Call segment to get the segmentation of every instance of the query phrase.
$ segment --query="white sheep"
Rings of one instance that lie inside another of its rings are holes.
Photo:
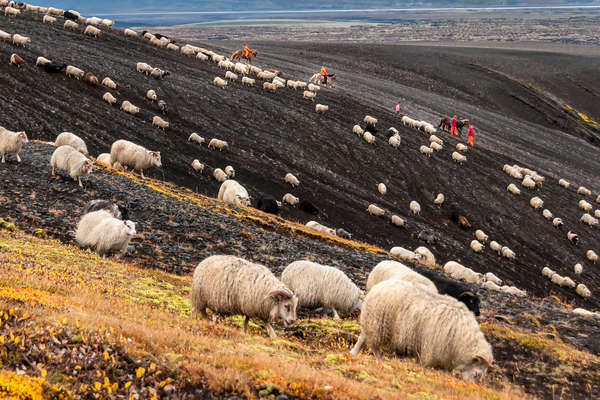
[[[553,226],[557,228],[563,225],[563,222],[561,218],[555,217],[552,222]]]
[[[385,211],[381,208],[374,204],[369,204],[367,210],[369,213],[369,214],[377,216],[383,216],[385,215]]]
[[[439,143],[431,142],[429,147],[433,150],[435,151],[439,151],[442,150],[443,146],[438,144]]]
[[[548,278],[551,278],[555,273],[553,270],[548,267],[544,267],[542,270],[542,276],[544,276]]]
[[[298,204],[299,202],[299,198],[289,193],[286,193],[283,197],[282,201],[292,206],[294,206]]]
[[[576,275],[580,275],[583,271],[583,267],[581,263],[578,263],[574,265],[574,272]]]
[[[139,170],[143,179],[144,177],[143,170],[152,166],[160,168],[162,165],[160,152],[156,151],[151,151],[141,146],[125,140],[118,140],[111,145],[111,159],[113,162],[113,166],[116,162],[125,167],[129,167],[134,170]]]
[[[385,195],[387,192],[387,188],[385,184],[383,183],[379,183],[377,186],[377,188],[379,192],[381,195]]]
[[[520,195],[520,191],[518,188],[515,184],[512,183],[507,186],[507,191],[514,195]]]
[[[97,17],[90,17],[84,20],[87,25],[97,25],[101,24],[102,20],[101,18]]]
[[[16,16],[20,14],[20,10],[17,9],[9,6],[6,6],[4,12],[5,10],[5,16]]]
[[[254,86],[256,80],[245,76],[242,78],[242,84],[250,86]]]
[[[433,152],[433,149],[424,145],[421,145],[419,149],[420,152],[430,157]]]
[[[491,346],[485,339],[473,314],[466,306],[452,297],[432,294],[419,287],[400,280],[388,280],[374,286],[369,292],[364,300],[360,318],[361,332],[356,344],[351,351],[351,355],[357,355],[365,342],[377,356],[381,350],[389,350],[417,355],[421,364],[430,367],[440,367],[450,370],[454,368],[461,372],[464,379],[472,380],[481,378],[494,360]]]
[[[490,272],[487,272],[484,276],[485,280],[491,282],[495,283],[497,285],[501,286],[503,282],[503,281],[494,274]]]
[[[452,159],[460,164],[461,164],[467,160],[466,156],[463,155],[457,152],[453,152],[452,155]]]
[[[308,90],[312,92],[315,92],[320,90],[320,87],[311,83],[309,83],[307,87]]]
[[[292,292],[265,267],[234,256],[222,255],[216,255],[208,258],[199,263],[194,272],[191,295],[192,310],[202,316],[206,315],[206,308],[215,313],[229,315],[241,314],[245,316],[243,331],[247,331],[248,323],[250,318],[256,318],[265,322],[267,331],[271,338],[277,338],[276,334],[270,323],[276,320],[282,320],[286,326],[294,323],[296,319],[296,310],[298,299]]]
[[[246,189],[238,182],[234,180],[228,179],[223,182],[220,187],[217,198],[227,203],[232,203],[238,206],[251,206],[250,197]]]
[[[124,254],[132,237],[136,236],[135,223],[128,220],[124,221],[108,215],[107,217],[102,219],[85,235],[87,240],[85,245],[94,248],[101,256],[105,256],[115,252],[118,257]],[[84,215],[82,220],[87,219],[91,214],[103,212],[101,210]],[[77,228],[76,237],[81,234],[80,229],[81,223]]]
[[[422,261],[425,265],[430,266],[432,267],[436,265],[436,261],[435,257],[431,251],[425,247],[424,246],[420,246],[414,251],[417,255],[418,254],[422,256]]]
[[[84,34],[89,35],[94,37],[98,37],[100,35],[101,31],[101,30],[92,25],[88,25],[84,31]]]
[[[155,91],[151,89],[146,92],[146,98],[152,101],[156,101],[157,99],[157,95]]]
[[[548,209],[544,209],[542,213],[543,217],[549,220],[553,219],[553,214]]]
[[[465,145],[461,143],[457,143],[456,148],[456,150],[461,151],[467,151],[468,147]]]
[[[306,260],[292,262],[286,267],[281,276],[281,280],[298,298],[298,306],[310,309],[321,307],[325,310],[332,310],[335,319],[339,319],[341,315],[347,315],[361,310],[363,293],[343,272],[336,268],[319,264]]]
[[[576,293],[582,297],[584,297],[586,298],[591,296],[591,292],[587,287],[586,285],[580,283],[576,288]]]
[[[209,141],[208,148],[211,149],[218,149],[220,152],[224,149],[228,149],[228,143],[229,142],[214,138]]]
[[[114,21],[109,19],[102,19],[101,24],[107,27],[112,27],[114,25]]]
[[[221,169],[219,168],[215,168],[213,171],[213,177],[219,182],[225,182],[227,179],[228,178],[226,173]]]
[[[79,26],[80,25],[71,20],[66,20],[63,25],[65,29],[69,29],[74,30],[78,28]]]
[[[496,241],[491,241],[490,244],[490,248],[494,251],[495,251],[499,254],[501,254],[502,245],[501,245]]]
[[[507,286],[505,285],[500,288],[502,292],[516,296],[520,297],[524,297],[527,295],[526,291],[519,289],[514,286]]]
[[[600,194],[599,194],[596,199],[596,202],[599,203],[600,203]]]
[[[224,89],[226,85],[227,87],[227,81],[219,77],[215,77],[213,81],[213,84]]]
[[[124,31],[124,35],[126,36],[133,37],[137,37],[137,32],[131,29],[127,28]]]
[[[0,30],[0,39],[5,40],[12,38],[10,37],[12,36],[8,33],[2,30]]]
[[[320,104],[316,104],[315,107],[315,111],[318,113],[324,113],[329,110],[329,106]]]
[[[233,167],[229,165],[225,167],[224,171],[230,179],[231,178],[235,177],[235,171]]]
[[[24,131],[16,132],[11,131],[4,128],[0,126],[0,153],[2,157],[1,162],[5,164],[5,159],[7,154],[15,154],[18,163],[22,162],[19,153],[21,152],[23,144],[28,143],[28,139],[26,134]]]
[[[455,279],[463,280],[469,283],[476,283],[481,284],[484,280],[483,274],[474,272],[472,269],[466,267],[459,263],[455,261],[448,261],[444,265],[443,269],[445,273]]]
[[[591,195],[591,191],[583,186],[580,186],[577,191],[577,193],[582,195],[585,196],[589,196]]]
[[[423,290],[434,294],[438,293],[437,288],[433,282],[424,276],[413,270],[400,262],[387,260],[379,262],[369,273],[366,285],[366,291],[367,293],[376,285],[381,282],[389,280],[401,280],[416,285],[420,285]],[[413,260],[417,255],[413,253]]]
[[[140,111],[140,108],[136,106],[133,105],[130,101],[126,100],[124,101],[123,101],[121,106],[120,109],[124,111],[133,115],[134,115]]]
[[[398,135],[392,135],[388,140],[389,145],[390,145],[395,148],[399,147],[401,143],[401,137]]]
[[[472,240],[472,241],[470,244],[471,249],[475,252],[479,253],[482,252],[484,247],[482,243],[477,240]]]
[[[406,225],[406,220],[396,215],[392,215],[391,218],[391,223],[396,226],[401,227],[405,227]]]
[[[598,210],[595,210],[594,215],[596,218],[600,218],[600,209],[596,209]]]
[[[56,22],[56,18],[48,15],[44,15],[43,19],[42,20],[43,23],[54,24],[52,23]]]
[[[542,208],[544,203],[542,199],[536,196],[530,199],[530,206],[534,208],[534,209],[538,209]]]
[[[600,313],[592,312],[588,310],[581,308],[575,308],[572,312],[574,313],[573,314],[588,318],[596,318],[600,319]]]
[[[409,205],[409,207],[412,213],[416,215],[420,215],[421,209],[421,208],[420,204],[416,201],[411,201]]]
[[[172,43],[168,43],[166,47],[169,51],[170,50],[177,52],[179,51],[179,46],[176,45]]]
[[[106,87],[113,89],[116,89],[117,87],[116,83],[110,78],[108,77],[106,77],[102,80],[101,84]]]
[[[443,140],[442,140],[438,137],[436,135],[432,135],[429,137],[429,141],[432,142],[436,143],[440,145],[443,145]]]
[[[136,69],[138,72],[142,72],[147,75],[150,75],[153,69],[149,64],[142,62],[137,62],[136,65]]]
[[[84,71],[76,67],[69,65],[68,65],[65,70],[65,74],[70,77],[74,77],[78,80],[79,80],[84,77]]]
[[[352,131],[359,136],[362,136],[364,134],[364,130],[359,126],[361,125],[354,125]]]
[[[112,165],[112,162],[109,153],[102,153],[96,158],[96,162],[99,163],[103,164],[109,167],[113,166]]]
[[[598,255],[592,250],[588,250],[586,253],[586,255],[587,259],[591,261],[595,264],[596,263],[598,259]]]
[[[303,98],[307,98],[312,100],[313,102],[316,96],[316,93],[307,90],[303,92]]]
[[[521,184],[525,187],[529,189],[534,189],[536,185],[534,180],[528,175],[526,175],[523,180]]]
[[[196,58],[202,61],[208,61],[209,56],[201,52],[199,52],[196,54]]]
[[[369,126],[375,127],[378,121],[377,120],[377,119],[368,115],[363,118],[363,122],[367,124]]]
[[[491,281],[486,281],[481,285],[482,287],[482,288],[490,290],[499,291],[501,290],[501,287],[497,284]]]
[[[591,204],[588,202],[582,199],[578,203],[579,208],[584,210],[584,211],[588,212],[593,208]]]
[[[375,140],[375,139],[374,135],[367,131],[366,131],[363,136],[363,138],[366,142],[370,144],[374,144]]]
[[[297,177],[290,173],[287,173],[284,178],[284,180],[285,182],[290,184],[293,187],[297,186],[301,183],[300,182]]]
[[[319,223],[315,221],[310,221],[306,223],[307,227],[317,232],[334,236],[337,236],[336,230],[328,227]]]
[[[584,223],[590,226],[598,225],[599,221],[591,215],[587,213],[584,213],[580,219],[580,222]]]
[[[444,194],[440,193],[439,193],[434,200],[434,204],[438,206],[439,207],[441,207],[445,200],[445,198]]]
[[[395,246],[390,249],[390,254],[399,258],[411,261],[418,261],[424,258],[423,257],[423,256],[414,252],[399,246]]]
[[[196,159],[194,159],[191,164],[193,169],[197,172],[203,172],[205,166]]]
[[[234,71],[240,74],[245,75],[249,73],[248,68],[245,64],[238,62],[234,64]]]
[[[575,245],[576,245],[579,240],[579,238],[577,234],[571,231],[568,231],[567,234],[567,239]]]
[[[475,234],[476,239],[482,242],[487,242],[488,238],[488,235],[483,232],[483,231],[478,229],[477,231],[476,229],[474,236]]]
[[[154,116],[152,121],[152,125],[157,127],[163,130],[163,131],[167,128],[169,128],[169,122],[168,122],[164,120],[159,116]]]
[[[117,100],[110,92],[107,92],[103,95],[102,99],[110,104],[114,104],[118,101]]]
[[[264,82],[263,85],[263,91],[266,90],[270,91],[274,93],[275,93],[277,89],[277,85],[274,83],[268,82]]]
[[[90,173],[92,168],[93,162],[72,147],[67,145],[64,145],[57,148],[53,153],[50,162],[52,169],[52,176],[55,176],[55,170],[58,169],[66,171],[76,181],[78,181],[80,187],[83,187],[80,177]]]
[[[506,246],[503,246],[501,249],[501,255],[506,258],[509,259],[515,259],[516,255],[511,249]]]
[[[570,184],[567,180],[563,179],[559,179],[558,184],[563,187],[565,188],[569,188]]]
[[[238,79],[238,75],[230,71],[227,71],[225,74],[225,79],[227,79],[231,81],[236,80]]]

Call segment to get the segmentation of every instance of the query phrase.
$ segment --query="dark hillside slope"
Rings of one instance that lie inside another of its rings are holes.
[[[55,26],[41,25],[40,16],[24,14],[12,20],[0,15],[0,29],[33,38],[25,50],[0,41],[0,59],[7,60],[12,52],[19,52],[28,62],[22,69],[0,62],[1,125],[11,129],[24,129],[32,139],[53,140],[61,131],[71,131],[83,137],[93,155],[108,151],[112,142],[123,137],[162,152],[163,168],[148,170],[147,175],[165,179],[215,197],[219,186],[210,176],[211,168],[233,165],[238,179],[256,200],[263,191],[280,198],[286,191],[313,202],[323,211],[317,218],[287,207],[281,215],[304,223],[311,219],[355,233],[355,238],[387,248],[396,245],[412,248],[424,244],[416,238],[422,230],[434,231],[439,241],[430,247],[441,264],[453,258],[480,272],[492,271],[503,279],[540,297],[554,294],[587,306],[595,305],[597,300],[585,301],[575,295],[574,290],[557,287],[539,275],[546,264],[563,275],[572,275],[572,265],[583,260],[586,249],[599,251],[600,229],[582,226],[578,221],[581,214],[574,189],[565,190],[556,185],[557,174],[590,187],[596,196],[600,190],[598,149],[588,142],[524,119],[500,113],[494,104],[475,105],[421,89],[416,89],[364,72],[343,71],[343,60],[331,65],[343,75],[336,89],[321,89],[316,102],[329,105],[331,111],[317,116],[313,102],[303,99],[301,91],[283,89],[274,94],[263,92],[261,87],[247,88],[235,81],[223,89],[213,86],[212,79],[225,73],[213,64],[152,46],[142,39],[126,39],[120,30],[105,31],[96,39],[64,30],[59,22]],[[461,167],[450,159],[457,141],[440,134],[446,142],[443,150],[428,158],[419,153],[419,146],[428,143],[426,134],[401,126],[399,118],[387,110],[398,92],[404,94],[409,115],[435,122],[439,111],[460,107],[461,115],[475,115],[480,129],[477,149],[467,152],[468,161]],[[34,66],[35,58],[40,55],[94,72],[100,79],[110,75],[120,86],[111,91],[120,102],[127,99],[143,110],[133,117],[102,101],[104,90],[61,75],[49,75]],[[505,188],[513,180],[501,171],[503,163],[525,165],[547,176],[546,185],[537,193],[552,212],[566,221],[564,230],[557,230],[528,204],[533,194],[525,189],[519,198],[508,194]],[[319,66],[317,60],[306,61],[305,53],[272,44],[258,61],[261,66],[279,68],[291,76],[304,79]],[[468,249],[475,228],[482,228],[491,238],[515,250],[518,258],[510,262],[487,250],[479,256]],[[171,107],[166,118],[172,125],[165,133],[151,126],[152,115],[160,114],[156,106],[145,99],[144,93],[152,87]],[[368,145],[350,131],[367,113],[379,119],[376,145]],[[365,211],[369,203],[376,203],[392,213],[407,217],[408,229],[395,228],[385,219],[370,216]],[[231,149],[220,153],[186,141],[191,132],[227,140]],[[139,60],[169,70],[172,74],[161,82],[136,72],[135,65]],[[583,275],[573,279],[585,282],[594,293],[600,291],[600,277],[594,265],[585,262]],[[403,137],[399,150],[388,145],[383,131],[394,125]],[[452,212],[467,215],[474,229],[462,232],[451,220]],[[193,173],[189,164],[196,158],[211,167],[201,175]],[[294,190],[282,180],[287,171],[298,176],[302,184]],[[574,247],[566,240],[566,231],[572,229],[581,234],[580,246]],[[423,208],[420,216],[409,216],[409,201],[418,200]],[[440,210],[433,206],[432,199],[439,192],[446,194],[446,202]],[[507,89],[523,95],[526,91],[519,83],[506,79]],[[426,76],[413,73],[403,83],[433,81]],[[378,182],[386,182],[389,192],[383,199],[375,189]],[[581,124],[572,115],[566,115],[566,124]],[[546,113],[561,113],[548,102]],[[532,101],[544,100],[527,91]],[[322,57],[339,58],[334,47],[332,56]]]

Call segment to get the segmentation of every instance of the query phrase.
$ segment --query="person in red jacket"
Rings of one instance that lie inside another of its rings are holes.
[[[323,80],[323,82],[326,86],[327,84],[327,74],[324,64],[321,68],[321,73]]]
[[[455,115],[451,120],[451,127],[450,134],[453,135],[458,136],[457,127],[457,116]]]
[[[472,147],[474,147],[474,134],[473,125],[470,125],[468,131],[468,139],[467,143]]]
[[[400,102],[398,101],[395,106],[395,110],[396,114],[399,114],[400,110]]]

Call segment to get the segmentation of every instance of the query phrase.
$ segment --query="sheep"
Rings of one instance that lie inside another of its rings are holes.
[[[110,104],[114,104],[118,101],[117,100],[110,92],[107,92],[103,95],[102,99]]]
[[[315,92],[320,90],[320,87],[311,83],[309,83],[307,89],[312,92]]]
[[[341,315],[347,315],[361,310],[363,293],[343,272],[336,268],[319,264],[306,260],[292,262],[286,267],[281,276],[281,280],[298,298],[298,306],[310,309],[321,307],[325,310],[332,310],[334,319],[339,319]]]
[[[116,89],[117,87],[116,83],[110,78],[108,77],[106,77],[102,80],[101,84],[106,87],[113,89]]]
[[[300,182],[293,174],[289,173],[287,173],[284,178],[284,180],[287,184],[288,183],[293,187],[297,186],[301,183]]]
[[[166,47],[169,51],[170,50],[177,52],[179,51],[179,46],[176,45],[171,43],[168,43]]]
[[[582,195],[585,196],[589,196],[591,195],[591,191],[583,186],[580,186],[577,191],[577,193]]]
[[[329,110],[329,106],[320,104],[316,104],[315,107],[315,111],[318,113],[324,113],[328,111]]]
[[[491,346],[485,339],[473,314],[462,304],[452,297],[429,293],[418,286],[399,280],[387,280],[373,287],[364,300],[360,318],[361,332],[356,344],[349,354],[357,355],[365,342],[378,357],[381,350],[386,349],[404,353],[416,354],[421,364],[428,367],[439,367],[450,370],[454,368],[461,372],[463,378],[467,380],[480,380],[494,360]]]
[[[571,312],[576,315],[588,318],[600,318],[600,313],[591,312],[591,311],[581,308],[576,308]]]
[[[84,77],[84,81],[92,86],[97,86],[98,84],[98,79],[93,73],[89,72],[87,72]]]
[[[228,149],[228,142],[218,139],[214,138],[209,141],[208,148],[211,149],[217,149],[221,151],[224,149]]]
[[[516,185],[512,183],[507,186],[507,191],[514,195],[520,195],[520,191]]]
[[[13,45],[25,47],[26,44],[31,42],[31,39],[28,37],[23,36],[18,34],[14,34],[12,38]]]
[[[368,115],[363,118],[363,122],[367,124],[367,126],[375,127],[378,121],[377,120],[377,119]]]
[[[316,93],[312,92],[307,90],[303,92],[303,98],[311,99],[313,102],[316,96]]]
[[[582,297],[584,297],[586,298],[591,296],[591,292],[587,287],[587,286],[583,284],[579,284],[576,288],[576,293]]]
[[[334,236],[338,235],[337,234],[336,230],[323,225],[315,221],[310,221],[306,223],[307,227],[317,232]]]
[[[433,149],[429,147],[422,145],[419,149],[421,153],[427,155],[429,158],[433,152]]]
[[[387,192],[387,188],[385,184],[383,183],[379,183],[377,186],[377,188],[379,192],[381,195],[385,195]]]
[[[513,286],[507,286],[505,285],[500,288],[502,292],[516,296],[521,297],[525,297],[527,293],[523,290],[517,288]]]
[[[234,66],[234,71],[238,73],[243,75],[247,75],[249,72],[249,71],[246,65],[242,64],[244,63],[237,62]]]
[[[26,133],[23,131],[17,132],[13,132],[6,129],[0,126],[0,153],[2,157],[1,162],[5,163],[6,154],[15,154],[18,163],[22,162],[19,154],[21,151],[23,144],[28,143],[28,139]]]
[[[152,166],[160,168],[162,166],[160,152],[156,151],[151,151],[141,146],[125,140],[118,140],[112,144],[110,153],[113,164],[117,162],[124,166],[131,167],[134,171],[139,170],[142,178],[144,178],[143,170]]]
[[[169,122],[168,122],[164,120],[159,116],[154,116],[152,121],[152,125],[162,129],[163,131],[167,128],[169,128]]]
[[[231,81],[236,80],[238,79],[238,75],[230,71],[227,71],[225,74],[225,78],[230,80]]]
[[[240,184],[236,180],[226,179],[221,185],[218,194],[217,198],[227,203],[232,203],[238,206],[251,206],[250,197],[246,189]]]
[[[166,76],[170,75],[170,72],[163,70],[159,68],[153,68],[150,74],[152,77],[159,80]]]
[[[421,255],[423,263],[428,266],[435,266],[436,262],[435,257],[431,251],[425,247],[421,246],[416,249],[415,248],[415,253]]]
[[[188,44],[186,44],[180,48],[181,53],[185,55],[190,55],[195,56],[196,52],[194,46],[192,46]]]
[[[268,90],[274,93],[275,93],[277,89],[277,85],[273,83],[268,82],[264,82],[263,85],[263,91],[266,90]]]
[[[227,85],[227,81],[219,77],[215,77],[213,81],[213,84],[224,89]]]
[[[456,150],[461,151],[467,151],[468,147],[465,145],[461,143],[457,143],[456,148]]]
[[[401,227],[405,227],[406,225],[406,221],[402,218],[396,215],[392,215],[391,218],[391,223],[396,226]]]
[[[92,17],[85,19],[85,23],[88,25],[97,25],[101,24],[102,21],[103,20],[98,17]]]
[[[459,263],[455,261],[449,261],[444,265],[443,269],[445,273],[455,279],[463,280],[469,283],[481,283],[485,280],[483,274],[474,272],[472,269],[465,267]]]
[[[453,152],[452,155],[452,159],[460,164],[461,164],[467,160],[466,156],[463,155],[457,152]]]
[[[548,267],[544,267],[542,270],[542,276],[544,276],[548,278],[551,278],[555,273],[553,270]]]
[[[295,91],[298,88],[297,83],[296,81],[292,80],[288,80],[286,85],[288,86],[286,87],[293,88]]]
[[[19,13],[20,15],[20,10],[17,9],[9,6],[6,6],[4,12],[5,10],[5,16],[17,16]]]
[[[273,79],[276,75],[273,73],[269,71],[262,71],[257,74],[257,78],[264,80],[269,80]]]
[[[152,72],[153,68],[148,64],[143,62],[137,62],[136,65],[136,70],[145,74],[148,75]]]
[[[113,252],[119,257],[125,254],[129,243],[132,237],[136,236],[135,224],[132,221],[115,218],[109,213],[104,210],[89,213],[83,216],[77,228],[76,234],[76,238],[80,246],[91,247],[102,256],[106,256]],[[89,223],[90,220],[97,223]]]
[[[580,219],[580,222],[584,223],[590,226],[593,226],[598,224],[599,223],[598,219],[595,218],[591,215],[587,213],[584,213]]]
[[[482,242],[487,242],[488,238],[488,235],[483,232],[483,231],[478,229],[478,230],[475,231],[475,235],[476,239]]]
[[[433,150],[438,151],[439,151],[444,147],[438,144],[439,143],[432,142],[429,147]]]
[[[242,78],[242,84],[250,86],[254,86],[256,80],[245,76]]]
[[[482,285],[481,284],[482,288],[490,290],[499,291],[501,290],[501,287],[497,284],[494,282],[490,281],[485,281]]]
[[[218,64],[219,68],[232,69],[235,67],[235,64],[227,60],[224,59],[218,62]]]
[[[495,283],[497,285],[501,286],[503,282],[503,281],[494,274],[490,272],[487,273],[483,275],[486,281]]]
[[[230,179],[231,178],[235,177],[235,171],[233,167],[231,166],[226,166],[224,171],[227,175]]]
[[[567,236],[567,238],[572,244],[577,245],[579,238],[577,234],[571,231],[568,231]]]
[[[101,31],[101,30],[92,25],[88,25],[84,31],[84,34],[95,37],[97,37],[100,35]]]
[[[78,28],[79,26],[77,23],[71,20],[66,20],[63,25],[65,29],[69,29],[74,30]]]
[[[9,63],[18,67],[20,67],[23,62],[24,64],[24,59],[17,54],[13,53],[10,57]]]
[[[366,131],[363,136],[363,138],[366,142],[370,144],[374,144],[375,140],[375,137],[370,132]]]
[[[401,142],[401,137],[397,135],[393,135],[395,136],[391,136],[388,140],[388,142],[392,147],[396,148],[400,146]]]
[[[419,203],[415,201],[411,201],[409,205],[409,207],[412,213],[416,215],[420,215],[421,209],[421,207]]]
[[[96,162],[99,163],[103,164],[110,167],[112,166],[111,158],[109,153],[102,153],[96,158]]]
[[[83,187],[80,177],[90,173],[92,168],[93,162],[72,147],[67,145],[64,145],[57,148],[52,155],[50,162],[52,169],[52,176],[55,176],[55,170],[58,169],[67,171],[72,178],[77,181],[80,187]]]
[[[494,252],[495,250],[498,254],[502,254],[501,253],[502,246],[499,243],[495,241],[491,241],[490,243],[490,247]]]
[[[203,142],[204,144],[206,140],[202,137],[198,135],[198,134],[194,132],[188,137],[188,141],[193,141],[201,145]]]
[[[67,77],[68,76],[70,77],[74,77],[78,80],[84,77],[84,71],[76,67],[69,65],[68,65],[65,72]]]
[[[543,217],[549,220],[553,219],[553,215],[548,209],[544,209],[542,213]]]
[[[80,138],[72,133],[68,132],[63,132],[59,134],[55,140],[54,145],[56,147],[66,145],[70,146],[79,152],[86,156],[89,154],[85,142]]]
[[[530,206],[534,208],[534,209],[538,209],[542,208],[544,203],[542,199],[536,196],[530,199]]]
[[[124,100],[126,101],[123,101],[121,106],[120,109],[125,111],[126,112],[131,114],[134,115],[140,111],[140,108],[136,106],[135,106],[130,102],[128,100]]]
[[[43,19],[42,20],[43,23],[54,24],[52,23],[56,22],[56,18],[48,15],[44,15]]]
[[[563,179],[559,179],[558,184],[563,187],[565,188],[569,188],[570,184],[567,180]]]
[[[392,256],[399,257],[399,258],[411,261],[418,261],[424,258],[422,254],[418,254],[414,252],[399,246],[395,246],[390,249],[390,253]]]
[[[596,199],[596,202],[599,203],[600,203],[600,194],[599,194]]]
[[[102,19],[101,22],[101,24],[107,27],[112,27],[114,25],[114,21],[109,19]]]
[[[367,210],[371,216],[372,215],[378,216],[380,217],[385,215],[385,211],[381,208],[374,204],[369,204]]]
[[[501,249],[501,255],[506,258],[508,259],[512,259],[514,260],[516,256],[514,252],[508,247],[507,246],[503,246]]]
[[[5,40],[12,38],[10,37],[12,36],[8,33],[4,31],[0,30],[0,39]]]
[[[215,255],[207,258],[198,264],[194,272],[192,285],[191,300],[193,311],[204,317],[207,308],[216,313],[228,315],[240,314],[245,316],[243,331],[247,332],[249,318],[257,318],[265,322],[269,337],[273,339],[277,336],[270,323],[276,320],[282,320],[286,326],[294,323],[296,319],[296,309],[298,302],[298,297],[291,291],[265,267],[234,256],[224,255]]]
[[[438,292],[434,283],[429,279],[401,263],[394,261],[387,260],[379,262],[369,273],[366,285],[366,291],[367,293],[376,285],[381,282],[389,280],[401,280],[415,285],[419,285],[422,289],[433,294],[437,294]],[[421,256],[402,248],[397,248],[404,250],[400,252],[406,258],[412,260],[416,260],[423,256]]]
[[[557,217],[553,219],[552,223],[555,228],[558,228],[562,226],[563,224],[562,219]]]
[[[536,185],[534,180],[528,175],[526,175],[523,180],[521,184],[525,187],[529,189],[531,189],[535,188]]]
[[[470,244],[471,249],[475,252],[479,253],[482,252],[484,247],[482,243],[477,240],[472,240],[472,241]]]
[[[582,199],[578,203],[579,208],[584,210],[584,211],[588,212],[593,208],[591,204],[586,201]]]
[[[364,130],[359,126],[361,125],[354,125],[352,131],[354,133],[358,135],[358,136],[362,136],[364,134]]]
[[[219,182],[225,182],[227,179],[228,178],[226,173],[221,169],[219,168],[215,168],[213,171],[213,177]]]
[[[299,199],[291,194],[289,193],[287,193],[283,196],[282,201],[292,206],[294,206],[298,204],[299,203]]]
[[[586,253],[586,255],[587,259],[591,261],[595,264],[596,263],[598,259],[598,255],[592,250],[588,250]]]
[[[157,99],[157,95],[155,91],[151,89],[146,92],[146,98],[152,101],[156,101]]]
[[[127,28],[124,31],[124,35],[126,36],[133,37],[137,37],[137,32],[131,29]]]
[[[583,266],[579,263],[578,263],[574,265],[574,272],[576,275],[580,275],[583,271]]]
[[[350,240],[352,239],[352,234],[342,228],[337,228],[336,231],[336,236],[338,236],[338,237]]]
[[[192,168],[197,172],[203,172],[205,166],[196,159],[194,159],[191,165],[192,165]]]
[[[594,215],[594,217],[599,218],[600,218],[600,209],[596,209],[598,210],[595,210]]]

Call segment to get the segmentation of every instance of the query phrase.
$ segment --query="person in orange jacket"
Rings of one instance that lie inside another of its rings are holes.
[[[326,86],[327,84],[327,74],[324,64],[321,68],[321,74],[323,78],[323,82]]]
[[[451,127],[450,134],[453,135],[458,136],[457,127],[457,116],[455,115],[451,120]]]
[[[472,147],[474,147],[474,134],[473,125],[470,125],[468,131],[468,139],[467,143]]]
[[[245,58],[248,58],[250,49],[248,47],[246,44],[243,44],[243,54]]]

